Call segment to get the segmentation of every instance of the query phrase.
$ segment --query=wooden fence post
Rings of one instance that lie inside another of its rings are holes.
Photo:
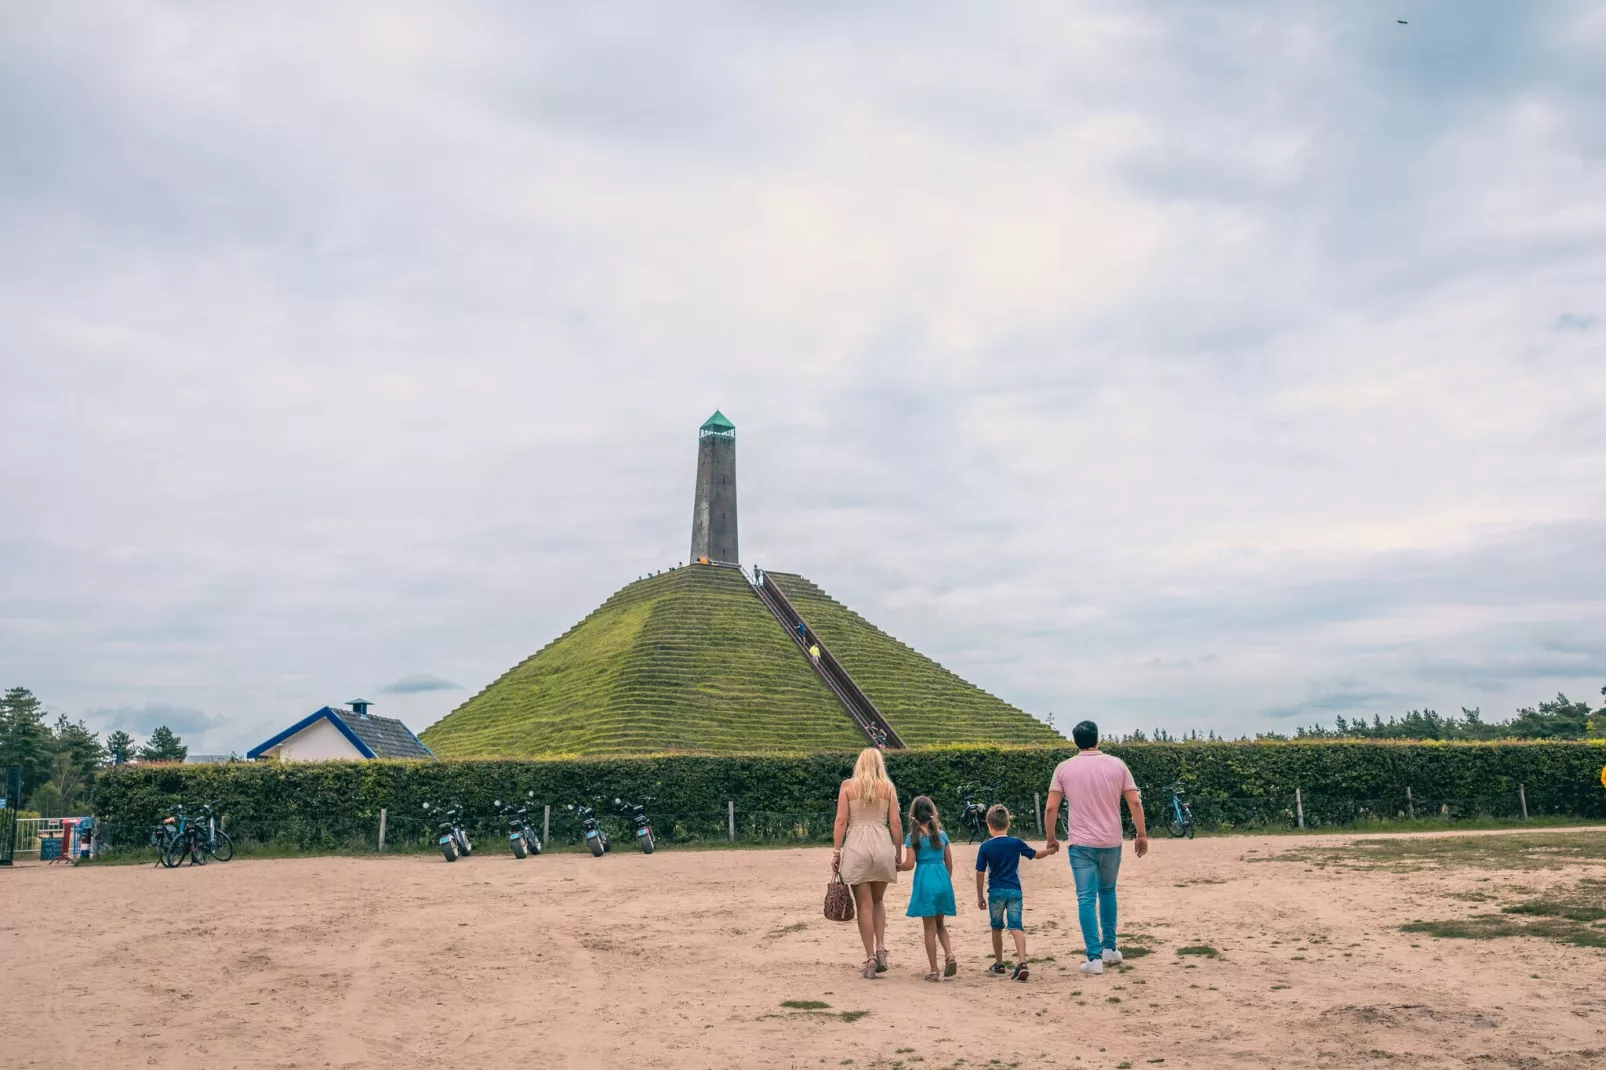
[[[1414,803],[1411,786],[1406,786],[1407,809],[1408,819],[1414,820]]]
[[[1529,818],[1525,795],[1525,785],[1520,783],[1519,786],[1519,798],[1521,806],[1522,816],[1522,820],[1526,822]]]
[[[542,839],[543,845],[550,848],[550,836],[549,832],[551,807],[549,803],[544,806],[543,823],[543,835]]]
[[[382,853],[385,849],[386,830],[387,818],[387,808],[382,807],[379,816],[378,841],[377,850]]]
[[[1038,835],[1042,835],[1044,830],[1044,818],[1040,794],[1034,792],[1034,808],[1036,819]]]
[[[728,833],[730,842],[734,842],[735,838],[734,813],[734,800],[728,800]]]
[[[1296,787],[1296,809],[1298,828],[1302,830],[1305,828],[1305,822],[1302,803],[1302,795],[1300,787]]]

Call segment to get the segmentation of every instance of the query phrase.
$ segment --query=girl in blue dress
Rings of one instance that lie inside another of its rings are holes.
[[[936,806],[930,798],[922,795],[915,798],[910,809],[904,856],[900,870],[915,870],[907,916],[922,918],[924,930],[924,942],[931,970],[923,979],[933,982],[956,975],[957,967],[944,919],[957,913],[951,876],[952,856],[948,838],[942,829]],[[937,945],[940,941],[945,958],[944,969],[939,974],[937,962]]]

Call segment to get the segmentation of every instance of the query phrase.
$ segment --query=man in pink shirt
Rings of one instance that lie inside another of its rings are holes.
[[[1148,843],[1141,796],[1124,761],[1098,751],[1098,728],[1092,721],[1083,721],[1074,727],[1071,735],[1080,753],[1058,765],[1051,780],[1045,812],[1048,829],[1045,849],[1054,850],[1062,800],[1070,805],[1068,856],[1076,886],[1080,922],[1087,956],[1080,970],[1085,974],[1101,974],[1105,964],[1119,964],[1123,958],[1116,945],[1117,921],[1116,883],[1122,848],[1121,799],[1125,798],[1136,829],[1134,848],[1138,858],[1146,854]]]

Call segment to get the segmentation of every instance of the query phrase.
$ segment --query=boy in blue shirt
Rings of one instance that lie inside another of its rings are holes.
[[[987,824],[992,835],[978,850],[976,861],[976,879],[978,907],[989,911],[995,960],[988,973],[1001,976],[1008,971],[1003,962],[1003,932],[1007,924],[1015,945],[1016,963],[1010,979],[1023,982],[1029,979],[1026,942],[1022,921],[1023,898],[1018,871],[1020,858],[1046,857],[1055,852],[1053,847],[1038,851],[1018,838],[1007,835],[1011,819],[1007,807],[996,803],[987,813]],[[986,876],[986,893],[984,898],[984,872]]]

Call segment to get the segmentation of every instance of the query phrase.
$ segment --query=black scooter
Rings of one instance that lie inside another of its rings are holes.
[[[606,852],[611,850],[611,844],[606,833],[598,822],[593,807],[569,804],[565,807],[575,814],[580,820],[585,833],[586,842],[594,857],[600,857]]]
[[[967,831],[967,842],[988,839],[991,835],[986,818],[993,798],[997,790],[996,786],[980,787],[969,784],[960,786],[959,793],[963,800],[963,807],[961,813],[961,826]]]
[[[495,799],[495,803],[503,817],[508,821],[508,838],[510,847],[515,858],[523,859],[532,854],[539,855],[542,850],[542,845],[530,822],[528,801],[522,806],[517,806],[512,802],[505,803]],[[533,790],[526,793],[526,800],[533,799]]]
[[[468,836],[462,825],[462,808],[459,803],[448,807],[433,806],[426,802],[422,805],[426,813],[432,810],[438,815],[437,838],[443,856],[447,862],[453,862],[460,856],[466,857],[472,852],[472,846]]]
[[[655,849],[654,835],[644,811],[646,806],[654,801],[654,797],[646,797],[641,804],[626,803],[616,796],[614,803],[631,823],[636,841],[645,854],[651,854]]]

